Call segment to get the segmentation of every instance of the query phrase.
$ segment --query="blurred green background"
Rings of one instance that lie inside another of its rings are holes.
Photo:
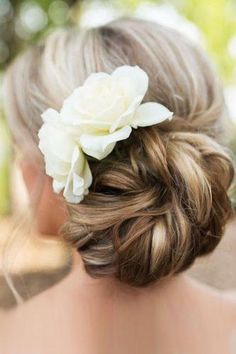
[[[225,85],[225,94],[230,116],[235,127],[236,117],[236,0],[184,0],[162,1],[154,0],[150,1],[136,0],[98,0],[94,1],[86,0],[52,0],[0,0],[0,92],[1,94],[1,83],[5,68],[17,54],[29,44],[37,40],[46,32],[58,26],[65,26],[71,23],[77,24],[82,27],[96,26],[107,22],[117,17],[125,15],[131,15],[160,22],[176,28],[189,36],[206,50],[213,59]],[[2,94],[0,96],[0,215],[10,214],[11,209],[10,186],[10,144],[1,106]],[[236,154],[236,129],[232,141],[232,146]]]

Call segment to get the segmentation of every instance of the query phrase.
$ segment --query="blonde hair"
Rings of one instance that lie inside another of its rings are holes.
[[[182,271],[191,265],[196,257],[211,252],[220,241],[226,223],[232,212],[231,203],[227,193],[233,179],[234,171],[230,158],[220,142],[223,125],[224,103],[221,86],[206,57],[178,32],[154,23],[133,19],[121,19],[106,25],[79,33],[76,28],[57,31],[22,55],[9,69],[5,79],[5,85],[7,101],[6,108],[13,134],[18,145],[32,156],[32,148],[39,157],[37,133],[42,123],[40,115],[48,106],[60,110],[63,101],[90,73],[100,71],[111,72],[120,65],[138,65],[147,72],[150,80],[149,88],[144,100],[160,102],[175,113],[171,123],[134,130],[129,139],[118,143],[112,153],[102,161],[90,160],[93,177],[93,182],[89,193],[80,205],[69,205],[69,219],[62,229],[65,240],[78,249],[88,273],[93,276],[111,275],[133,286],[141,286]]]

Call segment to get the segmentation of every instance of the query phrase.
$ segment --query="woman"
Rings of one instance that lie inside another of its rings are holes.
[[[224,104],[222,92],[215,74],[204,55],[177,32],[154,23],[132,19],[121,19],[105,26],[79,33],[75,28],[54,33],[24,54],[10,67],[5,78],[5,99],[7,116],[16,143],[22,154],[22,171],[33,205],[35,205],[34,193],[40,178],[43,189],[35,213],[41,233],[56,234],[61,227],[63,238],[75,248],[74,269],[63,281],[1,317],[1,353],[8,354],[100,353],[211,354],[234,353],[236,349],[236,300],[190,279],[183,273],[197,257],[212,252],[222,237],[226,223],[232,215],[232,207],[227,193],[234,176],[234,169],[228,153],[222,146],[224,119]]]

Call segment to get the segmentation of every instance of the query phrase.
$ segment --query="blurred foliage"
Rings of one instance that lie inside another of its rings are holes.
[[[70,17],[70,8],[79,1],[69,0],[66,1],[58,0],[53,1],[49,0],[0,0],[0,69],[4,69],[5,65],[22,49],[30,43],[35,41],[47,30],[55,26],[61,26],[68,22]]]
[[[16,55],[18,51],[30,42],[37,40],[42,34],[50,28],[63,25],[72,22],[79,21],[83,9],[90,4],[94,2],[98,3],[100,1],[84,0],[0,0],[0,68],[4,68],[7,63]],[[173,1],[150,0],[149,3],[156,4],[164,4],[171,5],[182,15],[197,26],[203,34],[205,39],[207,48],[214,58],[225,80],[232,82],[236,80],[236,72],[235,68],[236,54],[236,0],[171,0]],[[142,0],[100,0],[101,4],[124,10],[123,12],[131,13],[141,4],[146,3]]]
[[[173,5],[180,14],[190,21],[194,23],[203,34],[206,41],[206,47],[209,52],[214,58],[223,77],[228,82],[236,82],[236,0],[181,0],[163,1],[151,0],[150,2],[157,4],[164,4]],[[128,6],[134,9],[144,1],[140,0],[120,0],[120,5]],[[107,0],[108,3],[111,2]]]
[[[113,8],[123,14],[132,15],[141,5],[149,3],[152,5],[169,6],[186,20],[195,25],[202,35],[203,43],[217,65],[225,83],[232,86],[236,84],[236,0],[151,0],[149,1],[139,0],[49,0],[0,0],[0,72],[3,71],[10,61],[23,49],[31,43],[36,41],[48,31],[58,26],[64,26],[71,23],[80,23],[84,13],[89,6],[94,3]],[[4,128],[3,121],[0,121],[0,214],[10,210],[9,199],[9,152],[6,134]],[[94,17],[103,15],[95,12]]]
[[[0,120],[0,138],[1,136],[0,143],[0,215],[4,215],[9,213],[11,209],[10,200],[11,200],[10,195],[10,185],[9,181],[10,177],[10,147],[8,134],[3,120]]]
[[[236,77],[235,67],[236,59],[236,1],[220,0],[210,0],[206,1],[193,0],[189,1],[185,1],[182,9],[184,15],[201,29],[205,36],[208,50],[213,55],[216,62],[217,62],[221,72],[228,81],[235,81]]]

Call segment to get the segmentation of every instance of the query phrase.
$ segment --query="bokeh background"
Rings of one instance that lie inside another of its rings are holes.
[[[236,4],[236,0],[184,0],[162,1],[154,0],[150,1],[136,0],[0,0],[0,217],[3,223],[11,217],[17,202],[14,194],[18,194],[19,200],[23,199],[23,188],[19,181],[20,177],[15,170],[12,161],[12,147],[2,107],[2,95],[1,84],[5,69],[18,53],[30,44],[36,41],[56,27],[74,24],[82,28],[100,25],[118,17],[128,15],[159,22],[177,29],[188,36],[206,51],[212,59],[222,79],[225,89],[225,97],[232,126],[231,133],[229,137],[231,147],[236,157]],[[31,286],[32,293],[36,293],[41,286],[47,287],[53,280],[60,278],[59,273],[63,274],[64,265],[68,259],[68,252],[53,242],[45,244],[40,244],[28,246],[28,256],[21,256],[14,267],[29,275],[28,282]],[[229,228],[230,241],[223,246],[213,260],[208,261],[192,270],[194,275],[203,279],[207,282],[221,288],[230,288],[230,284],[236,286],[236,242],[234,238],[235,227],[233,223]],[[40,284],[36,290],[32,286],[36,278],[32,274],[36,273],[36,267],[39,274],[51,270],[54,275],[50,278],[44,277],[44,285]],[[2,301],[9,304],[14,303],[0,277],[0,306]],[[235,265],[235,272],[231,272],[231,277],[225,277],[225,273],[219,271],[217,277],[215,276],[222,262],[231,268]],[[0,235],[0,258],[2,244],[8,232],[2,231]],[[39,260],[38,256],[40,247],[48,251],[43,252],[45,258]],[[231,256],[227,255],[230,250]]]

